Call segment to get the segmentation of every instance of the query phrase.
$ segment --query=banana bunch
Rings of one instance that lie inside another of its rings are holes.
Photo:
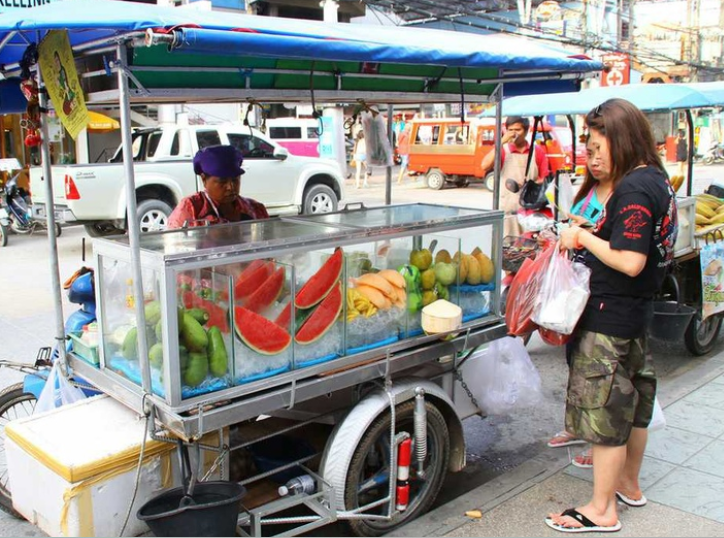
[[[369,317],[373,315],[377,312],[377,307],[372,304],[368,297],[354,288],[347,288],[347,321],[349,322],[360,316]]]
[[[678,192],[679,189],[682,185],[684,181],[684,176],[682,175],[675,175],[670,177],[670,182],[675,192]]]
[[[708,228],[718,226],[724,224],[724,200],[708,194],[700,194],[696,196],[696,227],[697,231],[703,231],[703,228]]]
[[[393,305],[401,308],[405,308],[407,304],[407,295],[405,290],[406,282],[404,278],[399,272],[392,270],[383,270],[376,273],[366,273],[353,280],[356,290],[368,298],[374,306],[381,310],[390,309]]]

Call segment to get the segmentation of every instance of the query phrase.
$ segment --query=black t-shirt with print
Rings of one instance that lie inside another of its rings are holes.
[[[644,335],[653,314],[653,296],[661,287],[667,268],[672,262],[677,230],[677,218],[675,194],[664,174],[655,167],[648,166],[634,170],[625,176],[616,188],[605,207],[605,214],[598,220],[593,234],[609,242],[612,249],[638,252],[648,255],[645,267],[637,277],[630,277],[604,264],[588,251],[583,252],[583,261],[592,271],[590,284],[591,294],[578,328],[623,338],[636,338]]]

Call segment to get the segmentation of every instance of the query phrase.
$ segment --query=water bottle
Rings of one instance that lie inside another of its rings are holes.
[[[278,492],[280,496],[294,495],[303,493],[308,494],[314,493],[316,486],[314,479],[310,475],[306,474],[294,478],[288,481],[285,485],[278,488]]]

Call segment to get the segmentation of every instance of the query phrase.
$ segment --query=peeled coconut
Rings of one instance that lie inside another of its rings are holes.
[[[462,324],[462,309],[458,306],[444,299],[439,299],[422,308],[421,322],[422,328],[426,334],[430,334],[447,333],[460,328]]]

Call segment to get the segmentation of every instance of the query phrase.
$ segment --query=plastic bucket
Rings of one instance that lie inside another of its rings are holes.
[[[672,301],[654,301],[654,315],[651,323],[649,327],[649,333],[652,337],[663,340],[674,341],[680,341],[683,337],[696,311],[695,308]]]
[[[236,482],[220,481],[198,482],[194,488],[192,498],[194,502],[187,505],[180,504],[186,490],[181,487],[166,491],[146,502],[137,512],[137,517],[148,525],[155,536],[163,537],[180,536],[178,537],[197,536],[224,537],[235,536],[241,500],[246,495],[246,489]]]

